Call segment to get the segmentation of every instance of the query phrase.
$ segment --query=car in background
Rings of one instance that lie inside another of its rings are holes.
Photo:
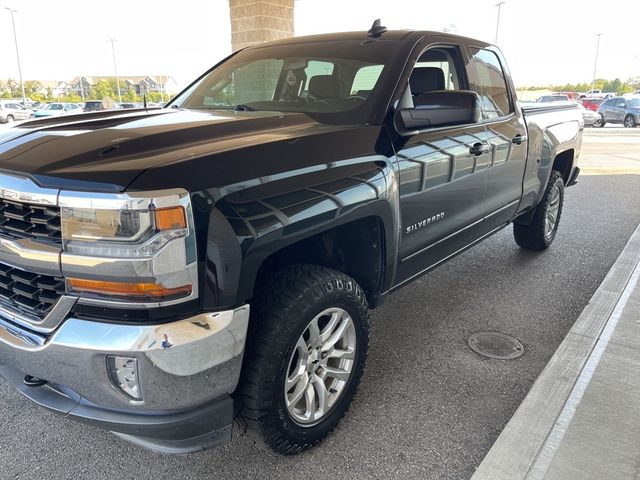
[[[569,100],[578,100],[578,94],[575,92],[559,92],[559,94],[565,95],[567,96]]]
[[[10,101],[0,100],[0,123],[10,123],[17,121],[26,120],[33,117],[35,113],[31,110],[26,108],[16,102]]]
[[[601,90],[597,89],[592,89],[587,92],[579,94],[579,99],[588,98],[595,98],[606,99],[615,96],[615,93],[611,92],[602,92]]]
[[[592,111],[597,112],[600,105],[603,103],[604,99],[600,98],[585,98],[580,100],[581,104],[587,109]]]
[[[585,126],[592,126],[601,120],[601,116],[596,112],[592,110],[588,109],[582,104],[578,104],[580,111],[582,115]]]
[[[598,110],[600,117],[599,121],[594,124],[594,126],[601,127],[607,123],[622,124],[627,128],[632,128],[640,124],[640,96],[636,96],[631,98],[625,98],[621,97],[613,97],[606,100],[601,104]]]
[[[537,103],[541,103],[556,102],[561,101],[565,102],[570,100],[569,96],[565,94],[554,94],[550,95],[546,95],[539,97],[536,101]]]
[[[79,105],[72,103],[65,103],[55,102],[47,105],[44,109],[38,110],[34,113],[36,118],[56,116],[69,115],[83,113],[83,109]]]
[[[106,109],[106,108],[102,100],[90,100],[85,102],[83,110],[85,112],[101,111]]]
[[[129,102],[125,103],[121,103],[120,106],[121,109],[134,109],[143,108],[142,104],[133,102]]]

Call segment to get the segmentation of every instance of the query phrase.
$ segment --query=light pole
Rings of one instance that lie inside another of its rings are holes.
[[[23,79],[22,76],[18,44],[16,31],[14,17],[14,13],[17,13],[17,10],[7,7],[3,7],[11,13],[11,17],[13,30],[15,47],[18,66],[19,76],[21,87],[23,104],[26,109],[27,107],[26,102],[26,98]]]
[[[112,39],[108,40],[111,42],[112,51],[116,80],[118,95],[120,105],[122,102],[121,92],[119,83],[119,79],[117,67],[115,51],[115,47],[114,45],[116,40],[112,38]]]
[[[596,75],[598,57],[600,38],[603,34],[602,33],[598,33],[597,35],[596,33],[597,41],[596,50],[595,54],[594,69],[593,78],[591,88],[592,92],[594,90]]]
[[[495,42],[493,43],[497,44],[498,40],[499,26],[500,22],[500,18],[501,6],[506,3],[506,1],[502,1],[494,5],[498,8],[497,16],[496,29],[495,38]]]

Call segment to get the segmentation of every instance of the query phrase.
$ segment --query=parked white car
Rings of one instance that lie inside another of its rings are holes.
[[[83,109],[79,105],[71,103],[50,103],[43,109],[39,110],[35,112],[35,118],[43,117],[58,116],[65,115],[69,115],[83,113]]]
[[[33,110],[26,109],[18,103],[13,101],[0,100],[0,123],[10,123],[16,121],[26,120],[30,118],[33,118],[34,114]]]

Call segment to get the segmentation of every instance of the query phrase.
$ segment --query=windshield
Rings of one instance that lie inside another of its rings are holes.
[[[63,109],[63,105],[61,104],[50,104],[44,109],[49,110],[61,110]]]
[[[343,41],[329,44],[317,43],[264,47],[242,51],[206,75],[175,99],[171,106],[190,109],[209,110],[269,111],[306,113],[319,121],[331,123],[365,123],[374,102],[373,97],[378,93],[391,56],[390,42],[363,43]]]
[[[632,98],[634,99],[630,99],[628,103],[629,103],[629,106],[636,107],[640,107],[640,98]]]

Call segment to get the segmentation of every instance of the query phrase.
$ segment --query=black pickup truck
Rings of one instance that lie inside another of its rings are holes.
[[[221,444],[230,438],[233,425],[279,453],[293,454],[317,443],[337,425],[353,398],[364,370],[370,329],[368,312],[389,294],[512,223],[516,242],[523,248],[541,251],[553,243],[561,215],[566,186],[576,183],[583,123],[576,105],[538,106],[522,111],[501,51],[487,43],[440,32],[374,30],[296,38],[243,49],[214,66],[162,109],[99,112],[30,121],[0,130],[0,374],[25,396],[48,409],[89,424],[98,425],[142,446],[164,452],[189,452]]]

